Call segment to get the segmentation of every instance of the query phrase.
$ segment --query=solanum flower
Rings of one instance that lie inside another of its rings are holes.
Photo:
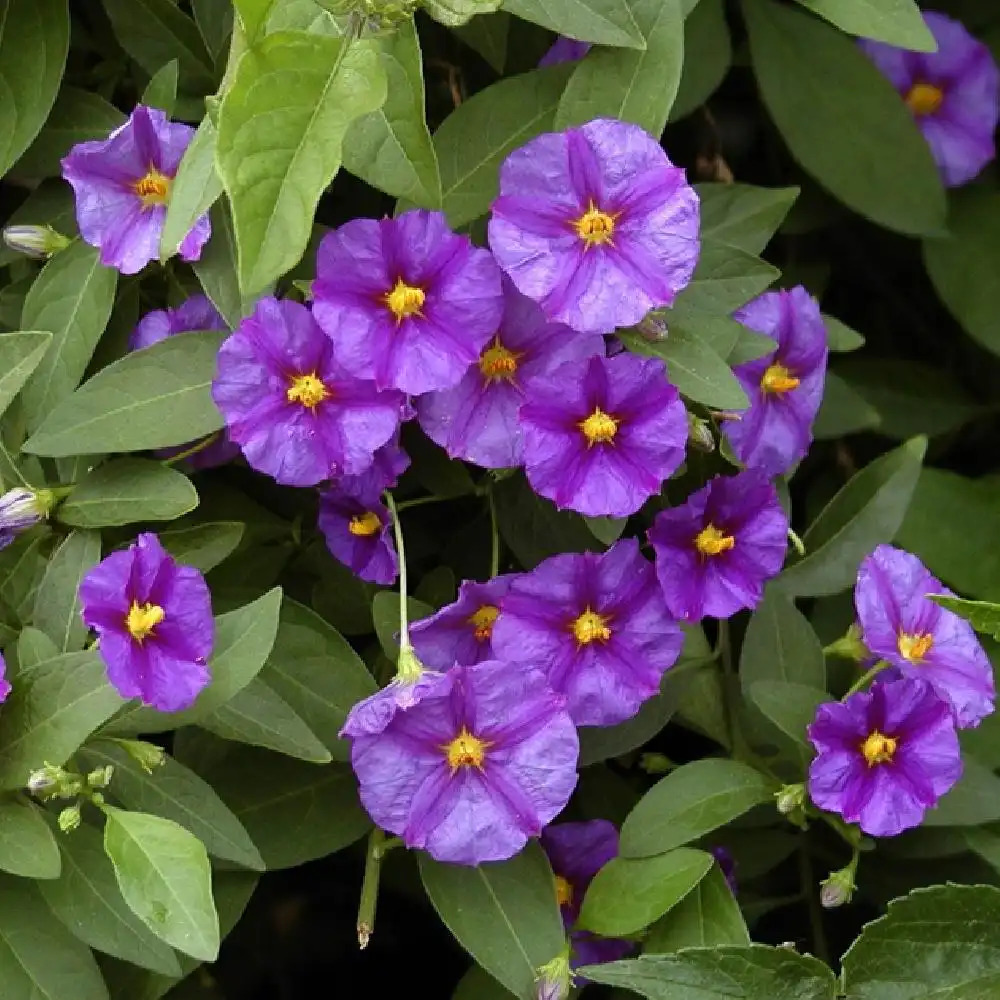
[[[376,496],[357,495],[334,486],[320,493],[318,524],[330,553],[363,580],[387,586],[396,580],[398,573],[398,559],[393,540],[392,514]]]

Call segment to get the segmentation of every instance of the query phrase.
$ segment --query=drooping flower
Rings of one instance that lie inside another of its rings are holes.
[[[671,305],[679,291],[689,283],[699,255],[699,202],[682,169],[674,167],[657,141],[636,125],[610,119],[597,119],[577,128],[541,135],[509,155],[500,170],[500,195],[494,203],[489,228],[489,242],[498,263],[522,293],[539,303],[548,318],[579,330],[604,333],[639,322],[651,309]]]
[[[385,687],[354,705],[350,711],[339,734],[341,738],[355,738],[361,736],[376,736],[384,731],[398,713],[410,711],[427,695],[451,691],[448,682],[442,682],[442,673],[432,670],[425,670],[418,666],[414,669],[402,671]]]
[[[12,690],[12,686],[6,678],[6,663],[2,654],[0,654],[0,704],[6,701]]]
[[[759,468],[773,476],[783,474],[805,456],[812,439],[812,425],[823,397],[827,360],[827,340],[825,326],[817,303],[801,285],[791,289],[764,293],[734,314],[736,320],[776,341],[778,346],[772,354],[734,367],[734,372],[749,397],[750,405],[739,420],[726,421],[722,427],[737,457],[746,467]]]
[[[112,553],[85,575],[79,589],[84,622],[98,633],[98,650],[107,667],[110,682],[124,698],[135,698],[162,711],[171,712],[189,707],[211,678],[206,662],[212,650],[214,633],[210,594],[202,574],[192,567],[180,565],[167,553],[154,533],[142,533],[128,549]]]
[[[605,353],[604,338],[599,334],[580,334],[561,324],[550,324],[536,304],[518,293],[509,280],[504,280],[504,317],[496,334],[483,350],[478,360],[454,388],[426,394],[418,399],[415,405],[419,422],[428,436],[451,455],[487,468],[510,468],[521,464],[523,451],[518,415],[521,404],[532,397],[532,382],[537,376],[549,374],[564,363]]]
[[[358,497],[379,498],[384,491],[394,488],[402,474],[410,465],[409,457],[399,444],[398,431],[391,441],[376,450],[372,464],[365,472],[355,475],[346,475],[337,477],[332,484],[335,488]],[[402,420],[409,419],[408,411],[403,411]]]
[[[907,677],[918,677],[930,684],[941,698],[951,705],[959,728],[975,726],[994,709],[995,688],[992,667],[971,626],[959,616],[930,600],[927,595],[953,593],[935,578],[915,555],[888,545],[880,545],[860,564],[855,592],[855,603],[864,643],[871,653],[895,666]]]
[[[500,660],[533,663],[544,669],[553,688],[566,696],[568,711],[577,725],[596,726],[612,725],[632,717],[643,703],[659,691],[662,676],[675,662],[682,646],[682,632],[667,611],[651,564],[641,555],[637,540],[627,539],[616,543],[604,553],[562,554],[545,560],[529,573],[514,577],[501,604],[501,612],[493,627],[493,649]]]
[[[378,388],[395,388],[415,395],[456,385],[496,331],[502,312],[500,273],[488,251],[473,247],[468,238],[451,232],[442,213],[414,209],[393,219],[354,219],[324,237],[317,255],[317,276],[312,287],[315,317],[332,340],[338,363],[358,378],[373,379]]]
[[[492,646],[493,627],[500,612],[500,605],[508,591],[513,574],[496,577],[484,583],[465,581],[460,585],[457,599],[430,616],[410,625],[410,639],[421,661],[431,667],[446,670],[456,663],[471,665],[487,660],[497,659]]]
[[[439,861],[468,865],[511,858],[564,808],[577,782],[578,736],[560,697],[549,688],[542,674],[527,664],[485,661],[475,666],[454,666],[411,708],[397,712],[378,735],[363,733],[353,736],[351,760],[359,781],[361,801],[376,824],[401,837],[409,848],[426,850]]]
[[[531,399],[519,409],[526,474],[534,490],[560,507],[567,507],[586,515],[623,517],[634,513],[682,463],[688,432],[687,415],[676,388],[668,382],[664,363],[624,353],[614,358],[595,357],[567,364],[533,381]]]
[[[127,121],[104,140],[82,142],[74,146],[62,162],[63,177],[72,185],[76,198],[76,216],[81,236],[89,244],[101,250],[101,262],[126,274],[137,274],[148,262],[159,258],[159,246],[174,177],[181,159],[196,131],[190,126],[169,121],[163,111],[138,104]],[[202,215],[180,245],[179,253],[185,261],[198,260],[211,231],[208,215]]]
[[[360,496],[334,486],[320,493],[318,524],[330,553],[362,579],[377,584],[387,585],[395,582],[398,575],[398,561],[393,539],[392,515],[376,495]]]
[[[962,772],[961,754],[951,710],[928,683],[910,677],[888,682],[876,682],[870,691],[854,693],[843,702],[821,704],[807,734],[818,752],[809,769],[809,793],[818,808],[840,814],[847,823],[859,823],[863,832],[876,837],[895,836],[904,830],[919,825],[925,814],[958,780]]]
[[[0,497],[0,550],[9,545],[21,534],[40,522],[46,515],[46,500],[33,490],[18,487],[8,491]]]
[[[363,474],[373,463],[376,450],[391,440],[397,431],[406,402],[401,393],[377,390],[372,382],[359,380],[348,374],[335,360],[332,344],[304,305],[265,297],[220,348],[217,375],[212,388],[213,399],[226,420],[230,438],[240,446],[250,466],[289,486],[310,486],[337,476]]]
[[[971,35],[960,22],[937,12],[927,11],[922,15],[937,44],[936,52],[915,52],[868,40],[859,41],[862,47],[904,99],[927,142],[946,186],[959,186],[973,179],[995,156],[994,136],[1000,112],[1000,71],[988,47]]]
[[[684,504],[659,512],[647,535],[654,549],[657,575],[667,608],[677,617],[694,622],[705,616],[725,618],[744,608],[754,608],[761,599],[765,582],[780,571],[786,554],[788,522],[773,484],[758,470],[746,470],[733,477],[718,476],[688,498]]]
[[[566,36],[559,36],[538,63],[538,67],[542,68],[568,62],[574,62],[583,58],[590,51],[591,43],[575,40]]]

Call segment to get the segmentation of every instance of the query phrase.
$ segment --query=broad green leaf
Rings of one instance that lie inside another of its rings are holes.
[[[53,335],[46,331],[18,331],[0,334],[0,416],[4,413],[31,374],[39,364],[51,345]]]
[[[425,97],[421,49],[414,22],[407,21],[396,30],[378,40],[382,63],[387,75],[387,98],[382,107],[358,119],[349,127],[343,149],[344,167],[373,187],[423,208],[439,209],[441,205],[441,183],[436,153],[425,118]]]
[[[703,240],[697,265],[690,284],[678,295],[673,309],[700,311],[727,315],[764,291],[780,274],[779,270],[758,257],[737,247],[712,240]],[[672,317],[667,314],[668,325],[672,326]]]
[[[267,19],[274,4],[274,0],[233,0],[234,7],[238,15],[244,32],[249,42],[253,42],[256,37],[267,23]]]
[[[384,653],[391,662],[395,663],[399,654],[399,635],[400,629],[399,606],[399,593],[390,591],[381,591],[373,598],[372,611],[375,630]],[[433,613],[435,609],[426,604],[411,597],[407,599],[408,621],[413,622],[427,617]]]
[[[1000,641],[1000,605],[992,602],[967,600],[941,594],[927,595],[938,604],[968,621],[976,631],[991,635],[995,640]]]
[[[738,817],[754,806],[771,801],[775,786],[771,780],[747,765],[736,761],[714,758],[706,758],[682,766],[664,777],[647,792],[626,818],[621,831],[621,856],[632,858],[640,858],[663,853],[700,837]]]
[[[958,783],[938,801],[936,807],[928,811],[923,823],[924,827],[948,827],[977,826],[1000,821],[1000,777],[970,754],[966,752],[963,756],[963,773]]]
[[[901,525],[919,476],[927,442],[919,436],[875,460],[859,472],[840,490],[820,513],[803,538],[807,555],[782,573],[777,584],[790,596],[822,596],[836,593],[853,585],[860,561],[880,543],[890,541]]]
[[[211,206],[209,214],[212,227],[212,236],[202,253],[198,261],[192,263],[192,267],[205,293],[230,327],[235,329],[243,316],[252,308],[254,297],[244,298],[240,289],[235,238],[232,217],[229,207],[222,199]]]
[[[3,724],[0,728],[0,788],[9,789],[24,786],[31,772],[45,761],[58,765],[64,764],[90,734],[109,718],[122,705],[122,699],[107,682],[104,665],[95,651],[67,653],[37,665],[16,684],[3,709]]]
[[[732,59],[732,43],[723,0],[697,0],[696,5],[684,21],[684,52],[697,54],[694,58],[685,58],[675,99],[670,112],[670,121],[680,120],[705,103],[718,88],[728,73]]]
[[[934,52],[936,48],[935,40],[914,0],[797,0],[803,6],[821,16],[848,33],[883,42],[904,49],[923,52]]]
[[[144,349],[133,352],[99,372],[48,414],[40,428],[26,442],[23,449],[31,453],[52,456],[138,451],[183,444],[220,429],[224,422],[210,395],[218,347],[227,334],[214,331],[178,334]]]
[[[890,903],[886,915],[866,925],[842,959],[845,993],[853,1000],[985,1000],[1000,992],[1000,890],[992,886],[951,885],[919,889]]]
[[[420,871],[425,890],[439,916],[459,942],[484,969],[522,1000],[534,1000],[536,993],[536,970],[563,950],[565,939],[555,895],[552,873],[543,851],[537,843],[531,841],[522,852],[508,861],[471,867],[443,864],[422,853],[419,857]]]
[[[558,33],[597,44],[640,49],[644,47],[644,39],[627,0],[503,0],[503,9],[523,19],[540,25]]]
[[[457,27],[465,24],[477,14],[487,14],[496,11],[500,4],[500,0],[423,0],[422,7],[429,15],[439,22],[450,27]]]
[[[0,121],[0,173],[5,174],[35,138],[53,107],[62,78],[69,45],[70,23],[67,0],[3,0],[0,6]]]
[[[82,620],[78,593],[80,584],[85,574],[101,560],[101,541],[99,533],[85,531],[75,531],[66,538],[52,556],[35,598],[33,624],[54,642],[58,653],[79,650],[84,644],[88,631]]]
[[[704,183],[694,186],[700,200],[702,238],[736,247],[747,253],[756,255],[762,252],[789,212],[801,191],[798,187],[766,188],[743,184]],[[702,1],[696,11],[706,4]]]
[[[928,146],[906,106],[894,88],[855,43],[835,29],[803,11],[768,0],[745,0],[743,6],[755,72],[765,105],[797,162],[835,197],[879,225],[907,234],[931,234],[944,230],[946,206],[941,180]],[[865,142],[853,142],[851,137],[865,135]]]
[[[156,936],[183,953],[203,961],[214,961],[218,954],[220,939],[219,923],[212,895],[211,872],[205,847],[195,836],[173,821],[147,814],[106,807],[105,850],[113,865],[120,890],[127,904]]]
[[[61,869],[59,849],[50,827],[34,804],[14,798],[5,798],[0,803],[0,869],[20,877],[47,880],[59,878]]]
[[[163,110],[168,117],[172,116],[177,98],[179,64],[176,58],[161,67],[151,78],[142,96],[140,103],[145,105]]]
[[[679,848],[665,853],[638,859],[615,857],[603,866],[591,883],[584,898],[579,920],[580,927],[608,937],[618,937],[634,933],[647,927],[687,896],[714,864],[714,860],[708,852],[686,848]]]
[[[207,212],[222,194],[222,183],[216,171],[215,160],[217,133],[211,118],[206,115],[199,125],[181,160],[171,187],[170,198],[161,236],[159,250],[162,261],[177,253],[180,245],[199,218]]]
[[[130,457],[115,460],[98,466],[84,478],[58,510],[58,519],[64,523],[79,528],[96,528],[124,525],[138,522],[174,520],[193,510],[198,505],[198,495],[189,478],[174,468],[157,461]]]
[[[51,332],[53,338],[48,349],[22,389],[21,396],[26,424],[32,429],[37,428],[55,407],[62,403],[77,386],[86,369],[97,343],[106,326],[113,305],[118,273],[101,265],[98,251],[82,241],[77,241],[49,260],[33,284],[24,303],[21,325],[27,329]]]
[[[16,539],[0,553],[0,595],[20,622],[28,623],[34,602],[34,594],[45,572],[50,539],[48,528],[37,526]]]
[[[243,537],[245,527],[243,523],[234,521],[221,521],[201,524],[188,528],[160,532],[158,536],[165,549],[180,563],[192,566],[203,573],[207,573],[234,552]]]
[[[457,107],[445,120],[433,135],[440,168],[443,209],[453,227],[462,226],[487,213],[498,191],[498,169],[508,154],[543,132],[551,131],[559,100],[573,67],[561,65],[504,79],[477,93]]]
[[[31,626],[25,626],[17,637],[17,664],[8,663],[8,681],[13,676],[17,676],[48,660],[53,659],[60,655],[60,649],[50,637],[39,629]]]
[[[372,44],[290,32],[268,35],[242,57],[218,113],[217,167],[232,206],[239,260],[240,285],[245,294],[258,291],[299,262],[308,242],[318,199],[341,165],[342,144],[349,125],[357,118],[379,108],[386,98],[386,79]]]
[[[739,674],[744,690],[760,681],[785,681],[823,689],[826,685],[825,658],[819,641],[811,625],[788,598],[774,587],[766,589],[764,600],[757,606],[748,625],[740,653]]]
[[[152,813],[178,823],[198,838],[212,855],[255,870],[263,870],[264,864],[248,833],[211,787],[196,774],[169,756],[165,756],[163,763],[148,774],[120,744],[110,740],[95,740],[87,744],[79,754],[82,770],[89,770],[110,765],[114,767],[114,776],[109,796],[130,810]]]
[[[459,38],[476,52],[499,74],[503,73],[506,61],[511,16],[505,11],[498,11],[494,13],[477,16],[466,24],[453,29]]]
[[[106,987],[89,948],[58,921],[45,905],[36,886],[27,880],[5,877],[0,882],[0,980],[5,1000],[104,1000],[109,1000]]]
[[[575,69],[561,98],[555,121],[556,130],[586,123],[596,118],[609,117],[638,124],[656,138],[663,133],[679,85],[684,57],[684,21],[680,0],[626,0],[631,15],[645,42],[645,49],[598,47],[590,52]]]
[[[749,945],[750,939],[746,925],[733,893],[719,867],[716,863],[688,894],[650,929],[643,946],[644,954],[673,953],[683,948],[725,945]]]
[[[104,851],[101,834],[94,827],[84,824],[70,836],[60,836],[58,848],[62,854],[62,876],[39,886],[47,906],[75,936],[92,948],[167,976],[181,976],[181,968],[173,951],[149,930],[127,906],[118,887],[113,868]]]

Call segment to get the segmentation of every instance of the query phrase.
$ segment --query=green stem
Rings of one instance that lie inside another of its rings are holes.
[[[497,512],[494,495],[492,489],[488,492],[488,498],[491,526],[491,560],[490,579],[495,578],[499,573],[500,549],[500,541]]]
[[[788,538],[796,552],[800,557],[804,557],[806,554],[806,548],[800,536],[790,527],[789,527],[787,532]]]
[[[889,666],[888,662],[884,660],[880,660],[853,683],[841,700],[843,701],[855,693],[865,688],[868,684],[876,675]]]
[[[831,960],[825,932],[823,909],[821,905],[816,881],[807,847],[803,844],[799,849],[799,865],[800,879],[807,904],[812,938],[812,942],[816,957],[829,965]]]
[[[401,512],[408,509],[434,503],[444,502],[448,498],[433,496],[427,496],[401,501],[397,505],[397,510]]]
[[[409,638],[408,627],[408,613],[407,600],[408,590],[407,567],[404,542],[398,508],[391,494],[387,490],[385,494],[386,504],[392,514],[394,533],[399,565],[399,608],[400,630],[399,648],[401,654],[412,649]]]
[[[369,836],[357,923],[358,946],[362,949],[366,948],[374,931],[381,865],[385,835],[381,828],[375,827]]]
[[[168,466],[176,464],[204,450],[217,441],[221,435],[221,431],[216,431],[202,439],[176,455],[162,461],[162,464]]]

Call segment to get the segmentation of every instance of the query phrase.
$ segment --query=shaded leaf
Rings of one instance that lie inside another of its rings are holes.
[[[85,574],[101,560],[101,540],[98,533],[79,531],[70,534],[53,554],[37,591],[32,619],[35,626],[47,635],[55,645],[57,653],[79,650],[84,644],[88,630],[81,617],[81,607],[78,593],[80,584]]]

